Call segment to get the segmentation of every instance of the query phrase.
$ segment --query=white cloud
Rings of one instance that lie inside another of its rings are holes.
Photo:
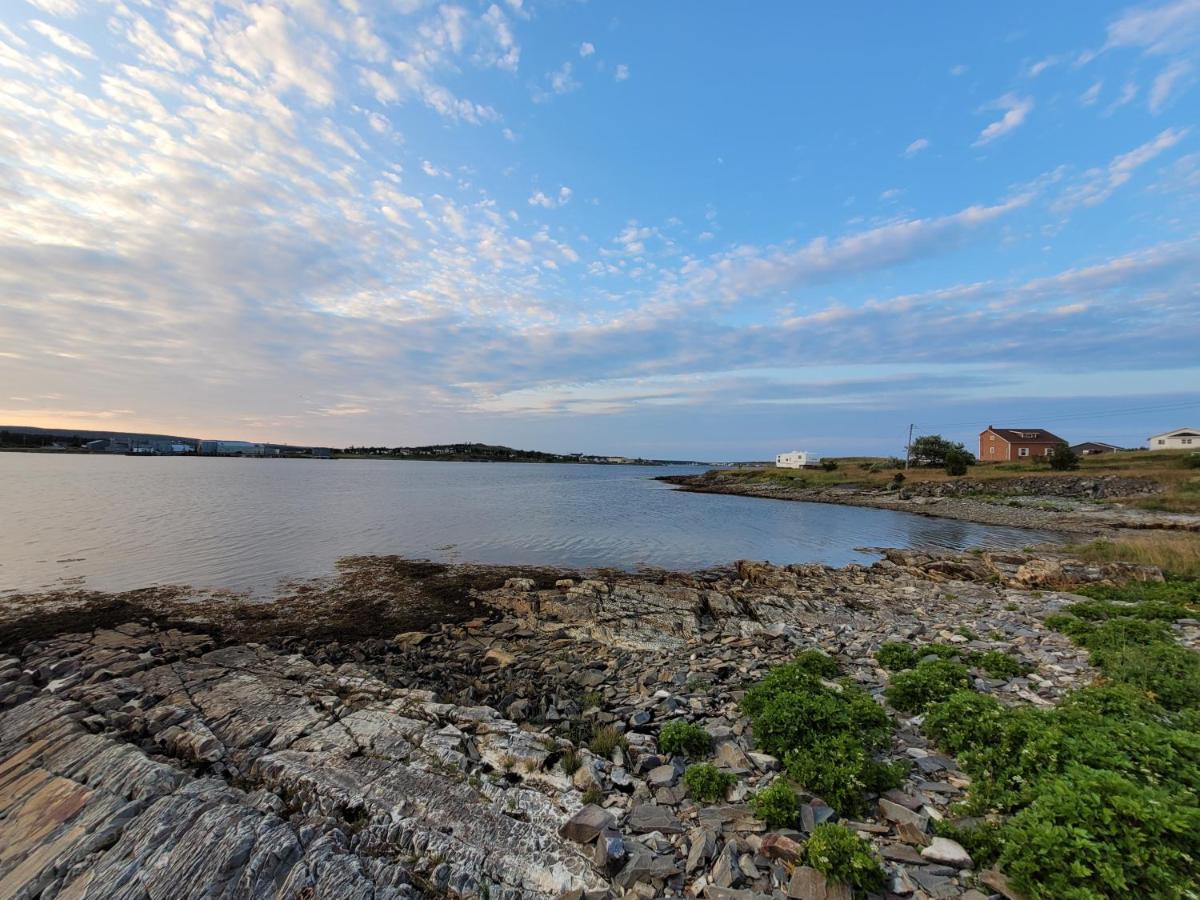
[[[568,186],[561,186],[558,191],[557,195],[549,195],[539,190],[534,192],[527,201],[531,206],[539,206],[546,209],[551,209],[560,207],[565,205],[570,201],[573,192]]]
[[[991,123],[982,130],[973,146],[982,146],[1014,130],[1022,124],[1034,106],[1032,98],[1023,98],[1011,93],[1001,97],[986,107],[990,109],[1000,109],[1004,111],[1001,118]]]
[[[1119,188],[1130,180],[1136,170],[1180,142],[1188,134],[1189,128],[1168,128],[1151,140],[1128,152],[1115,157],[1106,167],[1092,169],[1085,173],[1081,181],[1067,189],[1054,205],[1055,211],[1064,212],[1079,206],[1091,207],[1104,202]]]
[[[575,90],[580,87],[580,83],[572,77],[572,64],[569,62],[564,62],[562,66],[557,70],[549,75],[549,80],[552,91],[556,94],[560,95],[568,93]]]
[[[624,64],[619,64],[615,67],[614,74],[615,81],[622,81],[627,80],[630,76],[630,71],[628,65]]]
[[[904,156],[910,158],[916,155],[931,146],[931,142],[927,139],[922,137],[915,140],[908,145],[904,152]]]
[[[595,46],[590,42],[582,42],[579,48],[579,53],[582,58],[585,58],[591,56],[595,53]]]
[[[949,69],[949,74],[955,77],[959,77],[965,74],[968,70],[968,66],[964,64],[958,64]]]
[[[1108,25],[1105,49],[1124,47],[1133,47],[1157,54],[1168,54],[1194,47],[1200,40],[1200,0],[1175,0],[1156,7],[1143,7],[1130,9]]]
[[[1098,101],[1103,85],[1103,80],[1096,80],[1079,98],[1081,105],[1086,106],[1092,106]]]
[[[1148,100],[1148,106],[1150,111],[1155,114],[1159,113],[1167,103],[1177,84],[1188,77],[1193,71],[1192,64],[1183,60],[1175,60],[1166,67],[1155,79],[1152,85]]]
[[[60,49],[79,57],[90,59],[94,59],[95,55],[90,46],[85,42],[74,36],[40,20],[31,20],[30,27]]]
[[[65,17],[71,17],[76,15],[81,11],[77,0],[26,0],[26,2],[45,13]]]

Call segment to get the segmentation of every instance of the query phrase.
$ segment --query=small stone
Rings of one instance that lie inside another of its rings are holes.
[[[776,859],[797,862],[803,854],[803,845],[795,840],[781,833],[771,833],[763,837],[760,847],[760,852],[769,859]]]
[[[880,816],[891,822],[904,823],[914,826],[922,830],[926,829],[928,825],[928,817],[899,804],[886,799],[879,799],[878,804],[878,811]]]
[[[564,838],[580,843],[588,843],[593,841],[605,830],[611,828],[615,825],[615,820],[606,810],[594,804],[590,804],[583,807],[560,827],[559,832]]]
[[[852,896],[848,885],[837,883],[830,883],[823,874],[814,868],[806,866],[801,866],[794,868],[787,890],[787,896],[793,900],[849,900]]]
[[[658,831],[664,834],[682,834],[685,829],[670,811],[664,807],[651,804],[641,804],[634,807],[630,812],[625,823],[627,828],[636,833],[646,833]]]
[[[920,851],[923,858],[959,868],[969,868],[972,864],[972,859],[965,849],[958,843],[950,839],[942,837],[934,837],[929,845]]]
[[[504,586],[505,590],[524,592],[529,592],[535,590],[536,586],[536,582],[532,579],[528,578],[521,578],[510,578],[505,581]]]

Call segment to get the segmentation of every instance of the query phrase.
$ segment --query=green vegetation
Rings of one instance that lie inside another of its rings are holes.
[[[1087,561],[1103,563],[1117,561],[1124,561],[1156,567],[1173,573],[1180,578],[1200,578],[1200,535],[1191,533],[1159,533],[1123,537],[1118,540],[1105,539],[1092,541],[1086,544],[1069,545],[1065,549],[1074,555]],[[1200,479],[1197,480],[1194,509],[1163,509],[1163,511],[1200,512]],[[1143,500],[1135,500],[1136,504],[1144,507]]]
[[[982,824],[954,833],[981,866],[997,860],[1017,889],[1033,900],[1053,898],[1194,897],[1200,869],[1200,656],[1177,645],[1167,623],[1173,618],[1196,615],[1200,583],[1173,578],[1165,583],[1134,583],[1118,588],[1082,588],[1092,599],[1072,605],[1047,621],[1091,651],[1092,662],[1104,673],[1105,682],[1070,693],[1056,708],[1005,707],[993,698],[962,690],[928,709],[923,729],[938,746],[956,755],[973,782],[963,812],[987,817]]]
[[[800,814],[800,800],[796,792],[784,778],[778,778],[766,788],[757,792],[751,799],[751,806],[756,816],[766,822],[767,826],[773,829],[794,827],[798,823]]]
[[[618,746],[625,750],[628,745],[627,740],[620,730],[611,725],[605,725],[594,728],[588,748],[594,753],[604,758],[609,758]]]
[[[943,438],[940,434],[920,436],[913,440],[909,449],[909,456],[914,465],[935,468],[945,468],[950,475],[964,474],[967,466],[975,464],[975,458],[961,442],[952,442]],[[956,467],[961,466],[962,472],[950,472],[952,464]]]
[[[848,884],[857,889],[869,893],[882,891],[885,883],[885,876],[880,863],[870,844],[858,837],[853,831],[835,823],[824,823],[817,825],[805,845],[805,863],[821,872],[831,880]]]
[[[885,710],[863,691],[847,682],[826,682],[824,675],[832,672],[831,660],[816,653],[805,653],[792,662],[771,669],[763,679],[748,689],[741,703],[744,710],[752,718],[756,743],[764,750],[782,759],[791,777],[844,814],[862,811],[864,791],[876,792],[898,785],[903,773],[898,766],[879,763],[874,753],[888,746],[891,722]]]
[[[1061,444],[1054,447],[1046,459],[1051,469],[1057,471],[1077,470],[1080,466],[1080,457],[1069,448],[1068,444]]]
[[[691,796],[699,801],[711,803],[723,798],[727,789],[737,782],[736,776],[727,772],[723,772],[709,763],[689,765],[683,774],[683,780]]]
[[[1008,679],[1030,672],[1033,667],[1014,656],[995,649],[978,654],[972,658],[973,664],[984,670],[988,675],[998,679]]]
[[[683,720],[675,720],[663,726],[658,737],[658,744],[660,751],[672,756],[678,755],[690,758],[699,758],[705,756],[711,748],[712,738],[703,727]]]
[[[966,650],[955,646],[936,643],[918,646],[891,642],[882,645],[876,652],[876,659],[886,670],[895,671],[915,668],[922,658],[935,655],[942,660],[958,660],[982,669],[994,678],[1011,678],[1031,671],[1032,667],[1015,656],[996,650],[980,652]]]
[[[943,701],[956,692],[970,687],[970,677],[965,665],[948,660],[941,659],[919,663],[915,668],[903,671],[894,676],[884,692],[888,702],[898,710],[917,713],[923,712],[929,705]]]
[[[573,775],[579,768],[581,764],[580,756],[576,750],[569,748],[562,752],[560,759],[560,765],[564,773],[569,777]]]

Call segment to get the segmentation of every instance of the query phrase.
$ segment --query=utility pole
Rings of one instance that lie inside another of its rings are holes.
[[[906,451],[905,470],[909,470],[911,455],[912,436],[914,424],[910,423],[908,434],[908,438],[906,446]]]

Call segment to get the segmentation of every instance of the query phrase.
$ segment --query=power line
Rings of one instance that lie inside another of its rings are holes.
[[[1200,408],[1200,401],[1188,401],[1190,402],[1112,409],[1104,412],[1067,414],[1056,416],[1021,416],[1021,418],[1053,423],[1068,421],[1079,421],[1093,419],[1101,419],[1144,412],[1180,410],[1195,408]],[[923,429],[932,429],[965,427],[979,424],[979,419],[969,421],[950,423],[924,424],[919,422],[919,427]]]

